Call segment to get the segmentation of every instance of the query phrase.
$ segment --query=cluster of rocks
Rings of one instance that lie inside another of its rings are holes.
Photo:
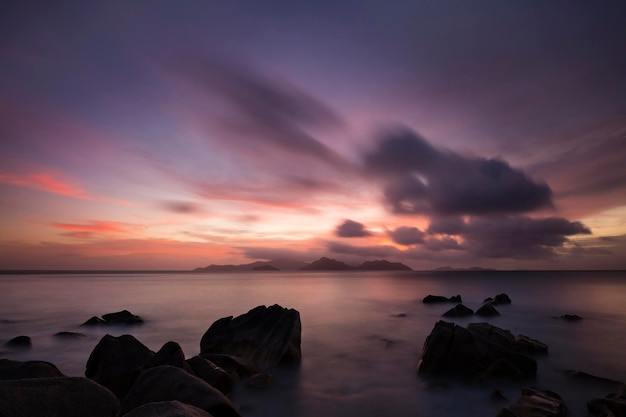
[[[238,381],[244,381],[252,387],[267,386],[273,378],[263,370],[272,365],[300,362],[301,325],[298,311],[275,305],[270,307],[260,306],[238,317],[226,317],[215,322],[202,337],[200,354],[188,359],[178,344],[172,341],[165,343],[156,354],[131,335],[114,336],[105,335],[94,348],[86,364],[85,377],[66,377],[51,363],[34,361],[24,362],[0,360],[0,409],[4,415],[25,417],[61,415],[65,417],[82,416],[133,417],[152,416],[205,417],[239,417],[240,413],[227,396]]]
[[[143,324],[144,322],[142,318],[138,316],[133,314],[127,310],[123,310],[118,312],[110,313],[103,315],[102,318],[94,316],[89,319],[82,324],[84,326],[117,325],[132,325]]]
[[[442,315],[445,317],[467,317],[475,315],[483,317],[489,317],[498,316],[501,314],[493,307],[496,305],[511,304],[511,300],[507,294],[501,293],[492,298],[488,298],[483,301],[483,305],[475,312],[471,309],[462,304],[462,297],[459,295],[448,297],[436,295],[428,295],[421,300],[426,304],[446,303],[448,302],[457,303],[457,305],[447,311]]]

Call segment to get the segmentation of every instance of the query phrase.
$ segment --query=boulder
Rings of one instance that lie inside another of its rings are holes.
[[[93,316],[82,324],[81,326],[99,326],[108,324],[106,321],[96,316]]]
[[[478,316],[486,317],[490,317],[499,316],[500,314],[491,303],[486,303],[478,309],[475,314]]]
[[[256,364],[250,360],[243,358],[230,355],[220,354],[206,354],[201,356],[201,357],[210,361],[225,371],[236,380],[248,378],[262,371]]]
[[[61,332],[56,333],[53,335],[55,338],[66,339],[80,339],[88,337],[86,335],[82,333],[74,332],[63,331]]]
[[[603,398],[594,399],[587,402],[587,407],[590,415],[594,417],[626,417],[626,385],[622,385],[616,390],[618,391],[609,394]]]
[[[457,303],[461,303],[462,301],[461,296],[459,295],[453,296],[449,298],[444,296],[434,295],[427,295],[427,296],[423,298],[422,302],[426,304],[443,303],[452,302]]]
[[[440,320],[435,325],[431,333],[427,338],[423,346],[422,355],[418,368],[419,372],[423,374],[456,374],[471,377],[483,378],[493,375],[504,375],[514,377],[530,378],[536,375],[537,365],[534,359],[513,350],[515,339],[509,331],[492,326],[485,323],[471,324],[466,328]]]
[[[565,314],[558,317],[558,318],[566,321],[573,322],[579,321],[583,319],[581,316],[574,314]]]
[[[511,304],[512,301],[511,300],[509,296],[505,293],[501,293],[501,294],[496,295],[493,300],[493,304],[498,305],[507,304]]]
[[[281,363],[292,363],[301,361],[301,328],[300,315],[297,310],[284,308],[278,305],[274,305],[270,307],[259,306],[242,315],[235,318],[231,316],[223,318],[212,324],[202,337],[200,345],[202,354],[223,353],[241,357],[251,360],[260,365],[264,366]]]
[[[86,378],[78,377],[50,377],[0,381],[0,415],[10,417],[54,417],[58,416],[69,417],[113,417],[117,416],[119,405],[117,398],[108,390],[100,385]]]
[[[0,380],[6,380],[32,378],[56,377],[60,377],[64,376],[58,368],[52,363],[41,361],[28,361],[24,362],[5,359],[0,359]]]
[[[516,337],[508,330],[502,329],[487,323],[472,323],[467,326],[469,330],[501,345],[513,351],[527,355],[544,354],[548,352],[548,345],[524,335],[519,335]]]
[[[522,395],[516,403],[502,410],[498,413],[498,417],[564,417],[567,413],[567,409],[564,402],[559,395],[551,391],[528,387],[522,388]]]
[[[140,317],[131,313],[127,310],[123,310],[118,312],[105,314],[102,317],[106,323],[111,324],[131,325],[132,324],[143,324],[144,322]]]
[[[30,337],[29,336],[25,336],[21,335],[23,336],[18,336],[11,339],[5,343],[5,346],[12,348],[31,348],[32,346],[32,342]]]
[[[163,345],[161,349],[153,356],[151,362],[153,366],[165,365],[169,365],[181,368],[189,372],[191,369],[185,360],[185,356],[183,351],[179,344],[173,341],[169,341]]]
[[[92,352],[86,364],[85,376],[108,388],[120,399],[127,393],[134,381],[146,367],[152,366],[151,361],[154,353],[130,334],[116,337],[107,334],[101,339]]]
[[[154,402],[145,404],[136,408],[123,416],[124,417],[212,417],[209,413],[197,407],[177,401],[164,401],[160,402]]]
[[[214,417],[240,417],[239,413],[229,399],[218,390],[201,379],[194,376],[179,368],[166,365],[150,368],[141,373],[124,399],[121,405],[121,411],[122,415],[144,404],[155,402],[176,400],[196,407],[206,411]]]
[[[471,309],[467,307],[462,304],[458,304],[453,308],[447,311],[442,315],[445,317],[464,317],[471,316],[475,313]]]
[[[236,379],[227,372],[209,360],[196,355],[186,361],[192,373],[220,391],[226,395],[230,393],[235,384]]]

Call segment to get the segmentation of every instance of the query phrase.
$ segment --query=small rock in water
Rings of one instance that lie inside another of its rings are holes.
[[[21,335],[23,336],[18,336],[11,339],[5,343],[5,346],[13,348],[31,348],[32,346],[32,342],[30,337],[29,336],[25,336]]]
[[[82,326],[97,326],[109,324],[107,322],[96,316],[93,316],[82,324]]]
[[[500,314],[491,303],[486,303],[481,307],[477,310],[475,314],[479,316],[488,317],[499,316]]]
[[[131,313],[127,310],[123,310],[118,312],[105,314],[102,317],[107,323],[112,324],[141,324],[145,322],[138,316]]]
[[[453,296],[449,298],[444,296],[434,295],[427,295],[427,296],[423,298],[422,302],[426,304],[440,303],[453,302],[459,303],[462,302],[461,297],[460,295]]]
[[[531,387],[522,388],[522,395],[515,404],[511,405],[507,409],[503,409],[498,413],[498,417],[562,417],[566,415],[567,409],[564,402],[559,395],[551,391],[538,389]]]
[[[583,319],[581,316],[574,314],[563,314],[565,315],[561,315],[559,318],[563,320],[572,322],[579,321]]]
[[[499,305],[504,304],[511,304],[512,301],[511,300],[509,296],[505,293],[501,293],[501,294],[496,295],[494,299],[493,304]]]
[[[442,315],[445,317],[464,317],[471,316],[475,313],[470,309],[462,304],[458,304],[453,308],[449,310]]]
[[[57,338],[68,339],[77,339],[84,338],[87,336],[86,335],[82,333],[74,332],[63,331],[61,332],[55,333],[53,336]]]

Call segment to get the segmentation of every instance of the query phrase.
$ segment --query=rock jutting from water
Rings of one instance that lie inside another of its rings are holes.
[[[443,317],[466,317],[474,315],[474,311],[462,304],[459,304],[447,311],[443,314]]]
[[[427,296],[423,298],[422,302],[426,304],[446,303],[448,302],[457,303],[461,303],[462,299],[460,295],[453,296],[448,298],[448,297],[436,295],[427,295]]]
[[[496,376],[501,376],[515,378],[531,378],[536,375],[537,367],[536,361],[527,355],[547,351],[547,346],[538,341],[522,336],[514,337],[511,332],[486,323],[472,323],[465,328],[449,322],[438,321],[424,343],[421,358],[418,365],[418,372],[425,375],[454,374],[481,379]]]
[[[6,342],[5,345],[6,347],[15,348],[28,349],[32,347],[32,342],[30,337],[28,336],[21,335],[13,338]]]
[[[144,320],[137,315],[133,314],[127,310],[123,310],[121,311],[112,313],[104,314],[101,318],[94,316],[89,319],[82,324],[84,326],[117,325],[132,325],[143,324]]]
[[[559,395],[551,391],[538,389],[533,387],[522,388],[522,394],[515,404],[513,404],[507,408],[500,411],[496,417],[564,417],[567,413],[567,409],[563,400]]]

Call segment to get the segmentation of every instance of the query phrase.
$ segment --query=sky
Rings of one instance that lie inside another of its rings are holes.
[[[2,2],[0,14],[0,269],[189,269],[210,264],[236,264],[283,258],[312,261],[324,255],[351,263],[384,258],[420,269],[479,266],[502,269],[626,269],[626,2],[375,1],[138,1]]]

